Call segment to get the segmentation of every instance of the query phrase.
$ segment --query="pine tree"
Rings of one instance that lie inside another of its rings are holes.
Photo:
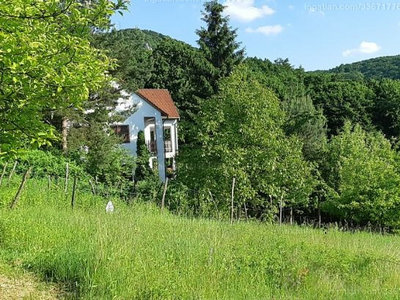
[[[229,25],[229,18],[222,15],[223,11],[225,7],[221,4],[214,0],[205,3],[202,21],[206,22],[207,28],[202,27],[201,29],[196,31],[199,38],[198,42],[200,49],[204,54],[207,59],[215,68],[213,76],[214,82],[211,83],[216,90],[217,86],[217,81],[221,78],[228,76],[232,72],[233,68],[243,60],[244,54],[244,49],[240,49],[240,43],[235,40],[237,36],[237,29],[232,29]]]

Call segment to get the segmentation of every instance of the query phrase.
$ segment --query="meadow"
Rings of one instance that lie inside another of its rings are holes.
[[[268,224],[257,222],[240,222],[233,224],[223,221],[187,218],[160,211],[155,203],[132,203],[128,205],[114,198],[115,213],[105,213],[105,206],[108,200],[91,194],[87,191],[78,192],[74,210],[70,206],[70,191],[65,195],[62,186],[53,185],[49,190],[47,180],[29,180],[17,207],[11,211],[8,206],[17,189],[20,178],[16,177],[10,184],[4,184],[0,189],[0,257],[3,262],[34,273],[44,282],[50,282],[66,292],[63,297],[75,299],[400,299],[400,238],[395,235],[380,235],[363,232],[349,233],[333,228],[324,230],[298,226]]]

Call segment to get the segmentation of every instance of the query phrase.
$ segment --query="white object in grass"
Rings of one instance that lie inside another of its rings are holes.
[[[113,212],[114,210],[114,206],[112,202],[110,201],[109,201],[106,206],[106,212],[109,213]]]

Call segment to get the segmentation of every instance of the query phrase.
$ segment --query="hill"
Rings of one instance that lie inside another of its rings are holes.
[[[147,45],[152,48],[154,48],[161,42],[167,39],[173,39],[170,37],[162,34],[151,30],[144,30],[137,28],[133,28],[135,29],[125,29],[119,30],[120,35],[119,36],[124,39],[138,39],[139,37],[145,41],[145,45]]]
[[[337,73],[345,75],[348,78],[359,79],[357,78],[374,79],[386,78],[393,79],[400,79],[400,55],[390,56],[380,57],[348,64],[342,64],[339,66],[326,71],[316,71],[314,72],[333,73]],[[130,41],[140,40],[144,41],[144,46],[146,47],[155,48],[158,44],[167,39],[174,39],[166,35],[150,30],[145,30],[136,28],[134,29],[123,29],[118,31],[118,37],[122,40],[132,40]],[[184,44],[186,44],[185,42],[179,41]]]
[[[358,73],[363,75],[367,79],[378,79],[383,78],[396,79],[400,79],[400,54],[395,56],[388,56],[376,58],[371,59],[353,63],[349,64],[344,64],[332,69],[328,72],[335,73],[356,74]]]

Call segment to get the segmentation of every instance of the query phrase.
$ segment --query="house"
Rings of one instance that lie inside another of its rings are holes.
[[[165,182],[166,176],[166,172],[168,168],[175,170],[176,167],[175,158],[178,151],[178,128],[179,113],[167,89],[140,89],[130,97],[129,102],[120,103],[116,110],[125,110],[134,105],[136,106],[133,114],[128,117],[125,121],[115,126],[116,133],[123,137],[123,146],[136,156],[136,145],[138,133],[141,129],[144,133],[146,143],[151,154],[149,163],[151,168],[157,166],[159,175],[162,182]]]

